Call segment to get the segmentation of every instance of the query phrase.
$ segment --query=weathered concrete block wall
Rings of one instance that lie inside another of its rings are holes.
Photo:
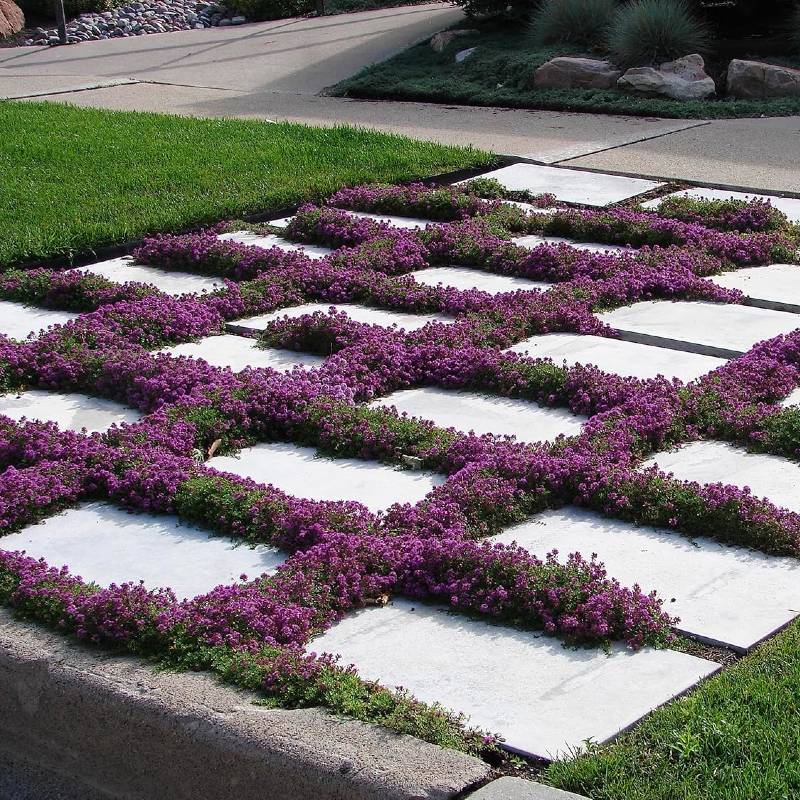
[[[253,706],[251,695],[222,686],[209,675],[158,673],[136,659],[106,655],[52,633],[14,620],[5,610],[0,610],[0,768],[7,767],[0,783],[0,798],[80,800],[215,800],[234,796],[239,800],[434,800],[451,798],[485,780],[490,767],[478,760],[352,720],[339,719],[316,709],[288,711]],[[46,785],[50,795],[36,795]]]

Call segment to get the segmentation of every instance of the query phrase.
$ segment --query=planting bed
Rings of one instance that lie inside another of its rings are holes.
[[[800,411],[786,401],[800,384],[800,294],[797,230],[777,203],[678,198],[641,210],[636,198],[667,190],[650,181],[515,164],[467,184],[342,189],[321,206],[304,206],[278,226],[222,224],[200,233],[149,239],[128,258],[78,269],[11,271],[0,277],[1,376],[0,603],[72,635],[178,666],[212,670],[228,681],[259,689],[280,706],[320,705],[487,757],[503,741],[513,751],[541,758],[561,757],[587,740],[606,741],[721,668],[704,650],[679,646],[676,633],[744,653],[791,621],[800,609]],[[769,299],[772,273],[781,275],[781,309],[758,306]]]

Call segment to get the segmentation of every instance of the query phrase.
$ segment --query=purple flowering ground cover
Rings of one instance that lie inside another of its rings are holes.
[[[320,705],[484,756],[498,746],[493,734],[469,729],[457,714],[363,680],[329,656],[311,654],[313,637],[352,610],[402,597],[446,605],[454,612],[542,632],[573,646],[670,647],[676,623],[655,591],[618,582],[592,554],[530,553],[515,545],[490,544],[486,538],[545,509],[574,504],[614,517],[786,556],[800,556],[800,516],[736,486],[687,483],[639,464],[658,450],[704,438],[723,439],[790,459],[800,459],[800,413],[779,403],[800,384],[800,331],[767,341],[690,384],[658,377],[647,381],[503,351],[530,336],[556,332],[614,336],[594,313],[644,300],[663,299],[743,303],[742,293],[717,286],[708,277],[747,266],[797,262],[797,232],[778,211],[763,203],[668,201],[660,210],[556,208],[551,197],[527,198],[533,209],[507,204],[492,183],[479,180],[461,187],[408,186],[341,189],[324,206],[302,206],[281,236],[333,249],[321,259],[219,239],[234,223],[191,234],[151,238],[133,253],[137,262],[162,269],[219,276],[224,287],[212,293],[172,297],[143,284],[118,284],[88,273],[41,268],[0,275],[0,299],[81,313],[76,319],[23,341],[0,338],[0,374],[5,392],[32,387],[107,397],[141,411],[142,420],[91,435],[59,431],[52,423],[0,421],[0,537],[85,500],[102,498],[134,511],[174,514],[220,535],[277,546],[289,556],[273,575],[253,576],[182,602],[167,588],[131,583],[101,587],[25,553],[0,550],[0,601],[20,614],[100,645],[131,651],[176,667],[211,670],[287,706]],[[207,458],[265,440],[315,446],[322,454],[424,468],[447,477],[417,505],[396,504],[377,514],[356,501],[312,501],[211,468]],[[587,418],[580,435],[530,445],[502,436],[466,434],[365,404],[395,391],[422,386],[469,390],[568,410]],[[323,355],[321,366],[281,372],[266,368],[235,372],[155,349],[225,332],[227,323],[305,303],[353,303],[393,311],[442,314],[447,318],[413,331],[356,322],[340,311],[276,318],[257,335],[259,345]],[[430,267],[456,265],[552,283],[550,289],[493,293],[419,284],[412,273]],[[512,240],[524,233],[627,246],[619,253],[592,253],[561,243],[524,248]],[[425,217],[434,222],[422,230],[400,229],[347,211]]]

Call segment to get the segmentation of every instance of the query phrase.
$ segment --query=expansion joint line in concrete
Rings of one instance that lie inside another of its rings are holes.
[[[520,162],[547,166],[562,165],[585,157],[619,149],[649,141],[671,136],[678,133],[709,125],[711,121],[703,120],[692,124],[673,130],[645,136],[618,144],[587,151],[576,155],[572,155],[567,158],[559,159],[552,161],[544,161],[524,156],[509,156]],[[595,170],[579,167],[569,167],[573,169],[584,169],[584,171],[595,171]],[[649,177],[631,173],[629,177]],[[614,173],[621,175],[626,173]]]

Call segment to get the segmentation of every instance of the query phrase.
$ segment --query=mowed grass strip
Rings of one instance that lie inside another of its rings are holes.
[[[596,748],[576,760],[552,764],[544,777],[550,784],[601,800],[788,800],[800,797],[800,623],[796,623],[717,677],[712,678],[684,698],[654,712],[646,721],[608,747]]]
[[[490,154],[467,148],[449,147],[350,127],[316,128],[302,125],[243,120],[197,119],[165,115],[80,109],[51,103],[0,102],[0,173],[4,178],[0,197],[0,267],[57,256],[89,253],[96,247],[124,242],[154,232],[176,231],[225,218],[274,210],[306,200],[319,200],[341,186],[366,182],[394,182],[493,163]]]

